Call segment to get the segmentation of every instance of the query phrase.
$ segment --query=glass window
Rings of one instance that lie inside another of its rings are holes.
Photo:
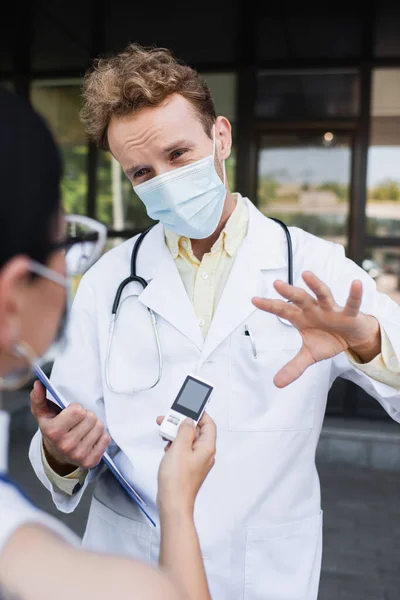
[[[52,131],[61,149],[64,163],[64,173],[62,183],[62,197],[65,209],[69,213],[85,214],[86,210],[87,182],[87,139],[82,125],[79,120],[80,98],[80,91],[79,82],[73,81],[37,81],[32,84],[31,97],[33,106],[44,117]]]
[[[304,71],[284,72],[279,73],[266,71],[258,73],[258,86],[256,108],[257,118],[291,120],[313,120],[324,118],[343,118],[356,117],[358,113],[359,96],[358,83],[358,74],[352,71],[327,73],[315,71],[311,72]]]
[[[211,91],[217,114],[224,116],[229,119],[232,124],[236,121],[236,75],[233,73],[201,73],[201,77],[205,80]]]
[[[218,116],[225,116],[230,122],[232,126],[232,132],[233,142],[231,155],[226,162],[226,172],[231,190],[235,190],[235,179],[236,159],[235,136],[236,110],[236,74],[232,73],[201,73],[201,75],[209,87],[211,91],[216,110]]]
[[[373,74],[371,135],[368,157],[368,180],[367,215],[368,235],[373,236],[400,236],[400,89],[400,69],[376,69]]]
[[[315,235],[346,245],[347,239],[347,224],[349,209],[349,193],[351,150],[351,135],[332,130],[323,132],[308,131],[291,133],[282,132],[263,134],[260,140],[260,148],[258,158],[258,203],[260,210],[269,216],[277,217],[289,225],[296,225]]]
[[[375,279],[378,290],[391,296],[393,300],[400,304],[400,247],[381,247],[377,248],[371,248],[367,250],[365,259],[362,264],[363,268]]]
[[[100,151],[97,174],[98,180],[98,189],[96,209],[97,209],[97,218],[108,226],[111,230],[131,230],[144,229],[152,223],[147,215],[145,207],[133,190],[131,184],[123,172],[121,167],[118,162],[114,159],[110,153]]]

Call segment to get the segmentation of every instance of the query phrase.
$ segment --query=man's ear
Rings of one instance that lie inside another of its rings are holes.
[[[231,125],[228,119],[222,116],[219,116],[216,121],[215,126],[215,130],[216,142],[218,150],[218,156],[220,160],[225,160],[229,157],[231,153],[232,143],[232,136]]]
[[[22,320],[23,296],[24,291],[29,275],[29,258],[22,256],[17,256],[6,263],[0,270],[0,347],[4,349],[9,349],[14,344],[19,341]]]

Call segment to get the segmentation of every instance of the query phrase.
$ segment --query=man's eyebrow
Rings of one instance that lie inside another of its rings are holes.
[[[175,150],[182,148],[186,148],[191,149],[195,146],[195,144],[187,139],[181,139],[174,142],[164,149],[163,152],[166,154],[170,153]]]

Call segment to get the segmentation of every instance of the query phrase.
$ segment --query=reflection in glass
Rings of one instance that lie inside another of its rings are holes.
[[[369,236],[395,237],[400,236],[400,91],[400,69],[376,69],[373,74],[371,139],[368,157],[367,227]]]
[[[98,177],[97,212],[96,218],[107,225],[111,230],[144,229],[154,222],[147,215],[145,207],[133,190],[131,184],[123,172],[121,167],[118,162],[114,159],[110,153],[100,152],[99,156],[97,176]]]
[[[378,291],[387,294],[395,301],[400,304],[400,247],[383,247],[367,249],[366,256],[362,264],[363,268],[375,279]]]
[[[279,218],[289,225],[296,225],[315,235],[346,245],[347,239],[347,223],[349,208],[349,191],[351,150],[350,146],[351,140],[349,135],[329,130],[320,132],[309,131],[290,133],[277,133],[262,135],[258,160],[258,204],[261,211],[270,216]]]
[[[46,120],[62,151],[64,172],[62,183],[62,198],[66,212],[73,214],[86,214],[87,182],[87,139],[82,125],[79,120],[80,100],[80,91],[79,82],[64,82],[38,81],[33,83],[31,93],[31,98],[33,106]]]

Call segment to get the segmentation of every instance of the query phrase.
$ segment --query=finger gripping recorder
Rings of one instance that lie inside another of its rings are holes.
[[[159,435],[170,441],[175,441],[180,424],[188,417],[192,419],[196,425],[200,421],[213,390],[213,386],[210,383],[188,374],[176,398],[167,414],[159,427]]]

